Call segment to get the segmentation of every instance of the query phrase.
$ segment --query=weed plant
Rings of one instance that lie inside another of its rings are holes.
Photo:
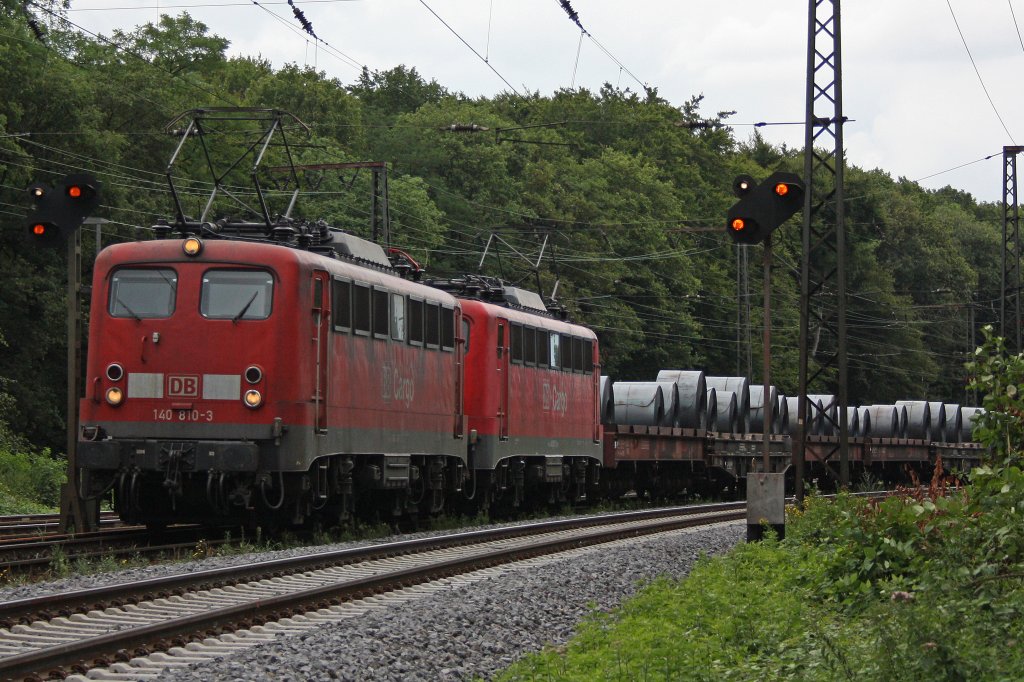
[[[969,368],[984,396],[985,414],[975,426],[975,437],[989,447],[984,465],[971,471],[964,487],[960,476],[945,478],[940,461],[929,488],[901,490],[878,503],[841,494],[834,502],[810,495],[802,507],[787,510],[787,539],[740,545],[726,556],[700,560],[684,581],[656,580],[611,615],[597,614],[584,623],[571,643],[528,657],[504,673],[503,680],[768,680],[987,681],[1024,679],[1024,383],[1024,356],[1008,356],[989,329]]]

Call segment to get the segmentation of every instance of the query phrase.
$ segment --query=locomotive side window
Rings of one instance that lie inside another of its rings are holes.
[[[545,368],[549,368],[549,343],[549,331],[538,329],[536,333],[537,335],[536,343],[537,363],[538,367]]]
[[[372,319],[374,336],[378,338],[387,338],[389,334],[389,292],[385,290],[373,288],[373,314]]]
[[[550,361],[549,366],[553,369],[558,369],[560,361],[560,346],[559,342],[560,338],[560,334],[552,332],[550,335],[550,351],[549,355]]]
[[[405,298],[400,294],[391,294],[391,338],[397,341],[404,341],[406,337]]]
[[[441,345],[444,350],[453,350],[455,343],[455,321],[454,310],[450,308],[442,307],[441,312]]]
[[[332,307],[333,317],[333,325],[336,331],[351,331],[351,282],[339,280],[334,280],[332,287],[333,303]]]
[[[172,269],[121,269],[112,274],[108,307],[109,314],[114,317],[145,318],[161,318],[168,317],[174,312],[176,296],[177,275]]]
[[[522,362],[523,358],[523,326],[516,324],[511,324],[511,360],[514,362]]]
[[[565,371],[572,371],[572,340],[570,336],[566,335],[561,335],[561,354],[560,361],[561,369]]]
[[[200,313],[205,317],[211,319],[251,320],[268,318],[271,311],[273,288],[273,276],[266,271],[234,270],[210,270],[203,275],[200,302]]]
[[[355,333],[360,333],[369,334],[371,329],[370,325],[371,315],[371,299],[369,286],[353,284],[353,321]]]
[[[428,346],[436,348],[440,346],[440,308],[438,304],[430,303],[425,305],[426,319],[426,341]]]
[[[583,342],[583,339],[574,336],[572,340],[573,348],[573,371],[583,371],[584,367]]]
[[[471,333],[471,326],[469,320],[463,317],[462,323],[463,333],[463,337],[465,344],[464,352],[467,357],[470,350]]]
[[[409,342],[420,346],[424,340],[424,325],[423,312],[424,304],[422,300],[417,300],[410,297],[408,301],[409,307]]]
[[[523,344],[523,349],[524,361],[528,364],[532,365],[536,363],[536,330],[531,327],[524,327]]]
[[[591,374],[594,368],[593,355],[593,340],[589,339],[585,339],[583,343],[583,371]]]

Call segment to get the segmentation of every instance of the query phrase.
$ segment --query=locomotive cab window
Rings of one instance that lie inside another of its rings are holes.
[[[273,290],[273,276],[267,271],[233,270],[209,270],[203,276],[200,301],[200,313],[208,319],[252,320],[265,319],[270,316]]]
[[[385,339],[389,336],[389,324],[390,320],[389,309],[389,292],[385,290],[373,288],[373,332],[375,337]]]
[[[351,282],[340,280],[333,280],[332,290],[333,303],[332,308],[334,329],[338,331],[351,331]]]
[[[355,332],[366,335],[370,333],[371,307],[371,299],[369,286],[357,284],[353,284],[353,328]]]
[[[126,269],[117,270],[112,276],[109,296],[108,309],[110,316],[140,319],[145,318],[167,318],[174,312],[176,296],[177,274],[171,269]]]

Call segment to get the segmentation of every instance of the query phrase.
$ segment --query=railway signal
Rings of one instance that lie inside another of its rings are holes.
[[[58,248],[80,227],[87,216],[94,211],[99,202],[98,184],[94,176],[87,174],[70,174],[64,178],[58,186],[53,188],[41,183],[34,183],[29,188],[29,194],[34,203],[34,210],[26,222],[26,237],[31,244],[42,247]]]
[[[783,223],[803,207],[804,184],[798,175],[781,171],[772,174],[768,179],[758,185],[749,175],[740,175],[733,181],[733,192],[740,198],[727,212],[727,231],[735,242],[745,244],[756,244],[761,242]]]

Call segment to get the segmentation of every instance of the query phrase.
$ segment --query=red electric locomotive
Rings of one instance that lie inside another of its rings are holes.
[[[333,232],[319,248],[295,248],[266,240],[206,239],[164,239],[113,246],[102,251],[95,263],[85,397],[81,402],[81,441],[78,461],[84,475],[83,490],[92,499],[113,489],[114,506],[125,520],[159,526],[169,523],[268,517],[297,522],[318,511],[334,521],[359,508],[441,510],[447,494],[461,490],[467,453],[462,406],[461,306],[451,294],[395,276],[380,246]]]
[[[467,348],[465,412],[470,443],[470,466],[496,497],[509,491],[508,501],[517,506],[528,493],[540,498],[536,502],[574,501],[583,499],[588,490],[595,490],[599,480],[602,435],[599,411],[599,365],[596,338],[591,330],[549,316],[539,296],[510,287],[502,287],[499,296],[504,305],[460,297]]]

